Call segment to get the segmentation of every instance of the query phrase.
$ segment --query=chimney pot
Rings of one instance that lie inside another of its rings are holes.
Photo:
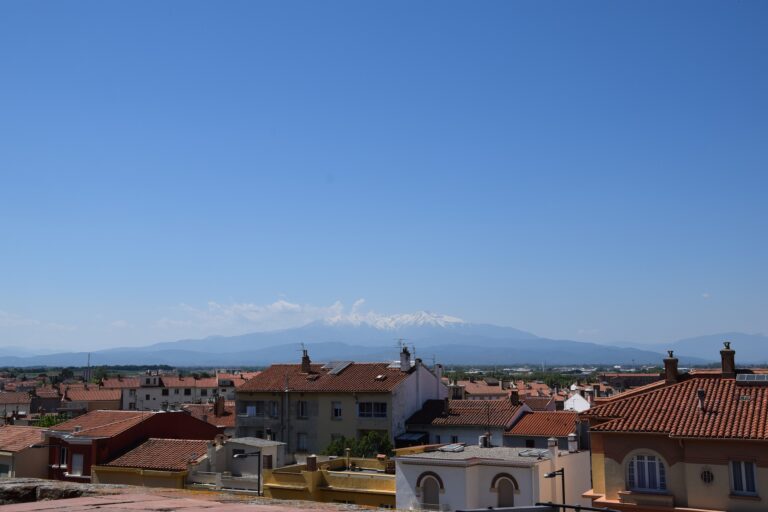
[[[568,436],[568,449],[569,453],[573,453],[578,452],[578,442],[576,433],[570,433]]]
[[[311,455],[306,457],[306,470],[312,472],[317,471],[318,467],[317,466],[317,456],[315,455]]]
[[[301,372],[307,374],[311,373],[311,362],[307,349],[303,349],[301,363]]]
[[[411,368],[410,357],[410,352],[407,347],[403,346],[400,355],[400,370],[404,372],[408,372]]]

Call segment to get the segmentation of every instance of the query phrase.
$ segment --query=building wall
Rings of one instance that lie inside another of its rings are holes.
[[[187,471],[163,471],[147,470],[132,468],[118,468],[102,466],[94,466],[92,482],[102,484],[116,484],[164,488],[184,488]]]
[[[768,498],[768,446],[762,442],[719,440],[684,440],[672,439],[664,435],[624,434],[610,434],[592,432],[592,477],[594,494],[604,494],[606,499],[649,504],[662,498],[627,492],[626,475],[628,461],[636,454],[655,454],[665,462],[668,493],[662,510],[671,510],[675,507],[700,508],[706,510],[727,510],[731,512],[751,512],[768,508],[763,500]],[[756,466],[756,484],[758,497],[734,496],[731,491],[730,462],[735,460],[753,461]],[[711,483],[705,483],[700,476],[705,469],[712,472],[714,479]]]
[[[454,442],[452,439],[454,435],[459,439],[455,442],[471,445],[478,445],[480,436],[485,434],[489,429],[482,427],[441,426],[430,425],[425,427],[415,425],[410,425],[408,431],[417,432],[427,432],[429,435],[428,443],[439,444],[441,443],[446,444]],[[490,428],[491,438],[491,442],[493,446],[504,446],[504,430],[500,428]]]
[[[533,441],[533,448],[542,449],[548,448],[548,436],[528,436],[506,435],[503,439],[503,446],[514,447],[527,447],[527,441]],[[558,448],[561,450],[568,450],[568,437],[558,437]]]

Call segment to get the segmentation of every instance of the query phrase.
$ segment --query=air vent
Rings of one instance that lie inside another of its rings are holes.
[[[384,381],[387,377],[386,375],[380,374],[375,377],[376,382],[377,381]]]
[[[306,379],[310,381],[314,381],[318,379],[320,375],[316,374],[311,374],[307,376]]]

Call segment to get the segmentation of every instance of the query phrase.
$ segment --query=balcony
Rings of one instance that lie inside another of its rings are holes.
[[[618,493],[620,503],[641,506],[648,506],[672,508],[674,505],[674,497],[672,494],[637,491],[619,491]]]

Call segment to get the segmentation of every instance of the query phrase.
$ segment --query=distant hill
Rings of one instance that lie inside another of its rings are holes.
[[[676,353],[696,356],[706,359],[719,360],[719,352],[723,347],[723,341],[731,341],[731,346],[736,352],[736,359],[737,365],[752,364],[758,364],[763,365],[768,364],[768,336],[761,334],[748,334],[736,332],[724,333],[687,338],[667,345],[654,345],[654,349],[673,349]]]
[[[617,364],[661,364],[663,351],[542,338],[531,333],[508,327],[468,323],[455,318],[421,312],[417,314],[388,317],[385,321],[369,322],[364,319],[315,322],[298,328],[225,337],[221,336],[161,343],[140,347],[125,347],[92,352],[91,359],[93,365],[139,364],[165,364],[177,366],[207,366],[266,365],[277,362],[299,361],[299,343],[307,345],[313,361],[346,360],[369,361],[393,360],[397,358],[396,340],[405,338],[405,344],[415,346],[417,356],[431,363],[432,358],[447,365],[501,365],[538,364],[557,365]],[[12,355],[0,352],[0,366],[83,366],[86,360],[86,353],[64,353],[40,355]],[[702,364],[716,359],[717,351],[707,349],[690,352],[681,348],[678,353],[682,364]]]

